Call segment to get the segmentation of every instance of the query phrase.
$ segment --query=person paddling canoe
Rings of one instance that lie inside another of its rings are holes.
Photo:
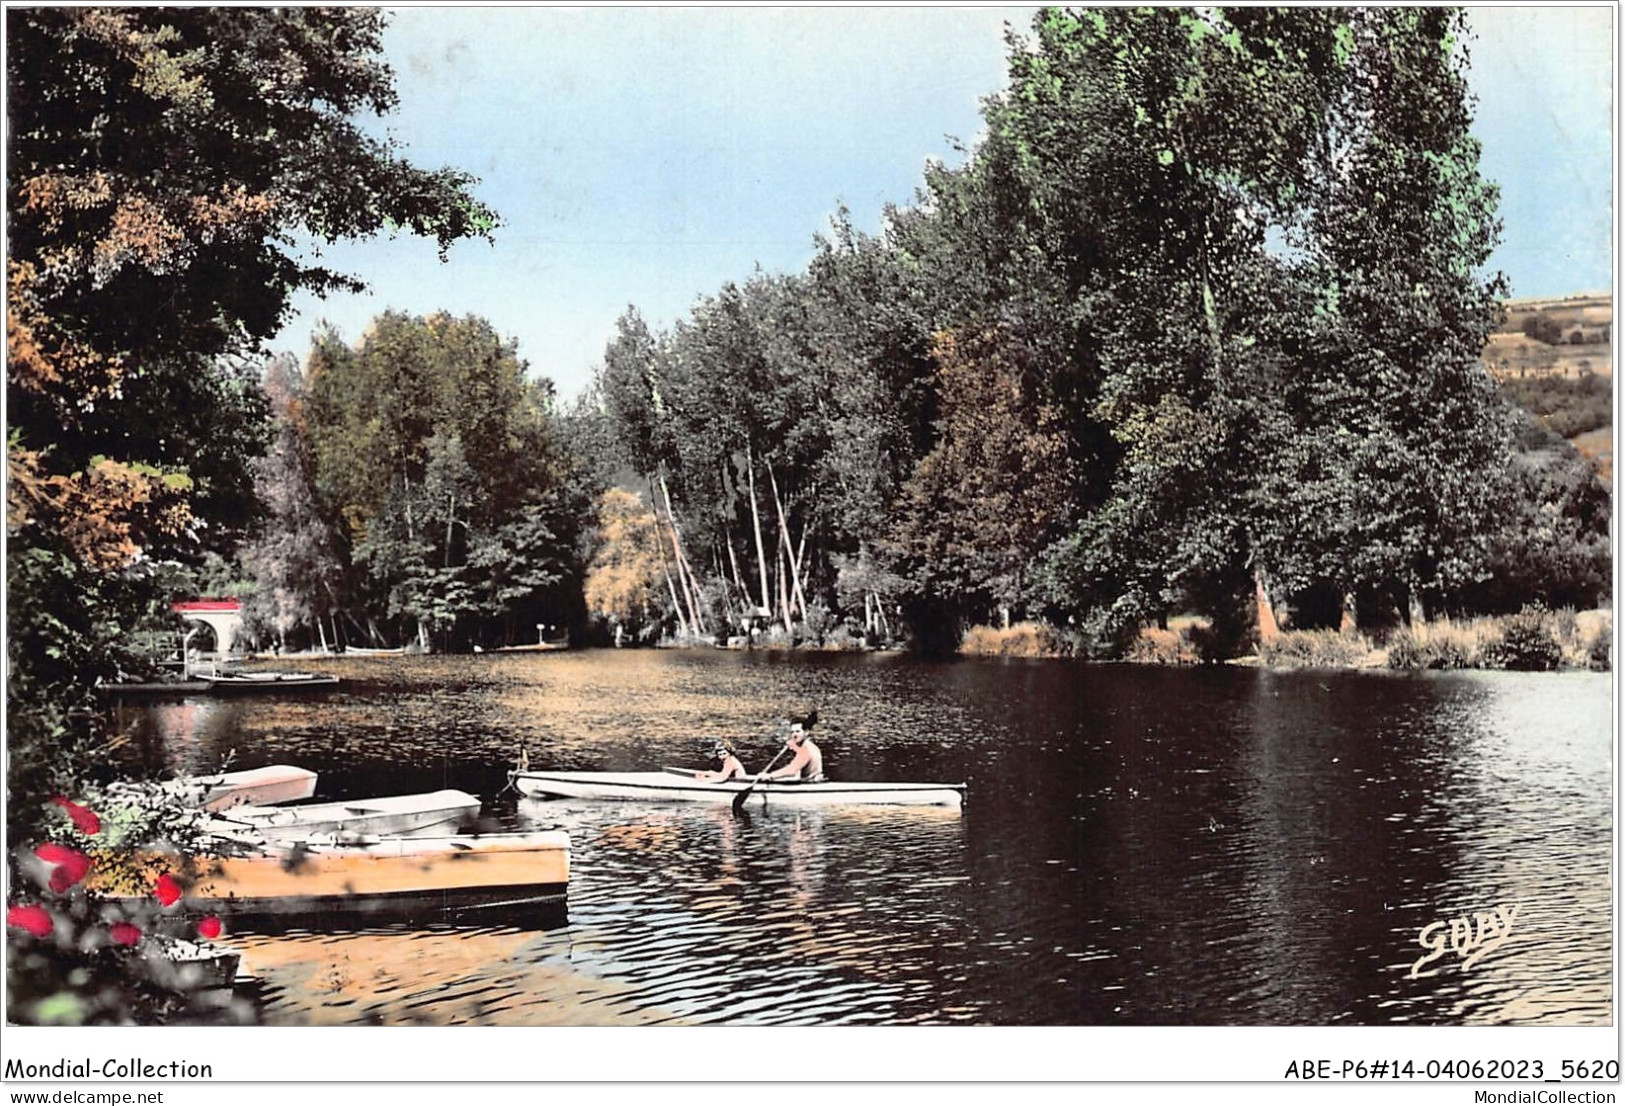
[[[822,754],[817,745],[811,740],[809,731],[819,718],[815,708],[802,718],[791,720],[789,735],[786,740],[786,748],[792,752],[792,759],[785,767],[766,775],[768,780],[797,780],[801,782],[820,782],[824,780]]]
[[[739,778],[747,778],[748,774],[730,742],[718,737],[712,753],[720,766],[715,770],[696,773],[696,778],[709,782],[718,782]]]

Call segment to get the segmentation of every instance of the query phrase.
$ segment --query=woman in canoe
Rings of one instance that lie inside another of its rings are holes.
[[[792,759],[785,767],[769,774],[766,778],[770,780],[795,780],[801,782],[822,782],[824,778],[822,768],[822,754],[817,745],[810,739],[809,731],[816,722],[818,716],[816,708],[800,719],[792,720],[785,747],[792,751]]]
[[[746,778],[748,774],[730,742],[725,739],[718,738],[712,753],[720,765],[716,771],[703,771],[696,774],[696,778],[709,782],[719,782],[731,779]]]

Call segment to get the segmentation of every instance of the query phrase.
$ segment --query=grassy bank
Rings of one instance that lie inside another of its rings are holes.
[[[1257,648],[1259,662],[1272,667],[1380,667],[1405,670],[1490,669],[1529,671],[1553,671],[1563,669],[1612,670],[1612,619],[1609,611],[1550,611],[1532,607],[1510,616],[1417,624],[1393,632],[1382,645],[1357,632],[1287,631]]]
[[[1361,632],[1324,630],[1284,631],[1256,647],[1252,656],[1235,660],[1278,668],[1385,668],[1407,670],[1488,669],[1529,671],[1582,670],[1609,671],[1612,665],[1612,617],[1610,611],[1550,611],[1533,606],[1511,616],[1435,621],[1393,631],[1381,643]],[[974,627],[964,635],[959,651],[965,656],[1062,657],[1078,655],[1076,643],[1066,634],[1044,623],[1022,622],[1007,628]],[[1122,659],[1132,663],[1181,666],[1201,663],[1200,639],[1206,624],[1200,619],[1174,619],[1167,628],[1143,628]]]

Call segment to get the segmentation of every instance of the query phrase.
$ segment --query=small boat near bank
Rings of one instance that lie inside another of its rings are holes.
[[[111,696],[134,696],[183,698],[187,696],[209,692],[209,684],[205,679],[177,679],[116,681],[100,684],[100,691]]]
[[[482,802],[477,797],[460,790],[448,789],[435,792],[369,799],[288,806],[254,805],[238,806],[222,814],[215,822],[228,832],[256,834],[270,842],[293,842],[323,836],[345,837],[424,834],[436,830],[445,835],[478,817]]]
[[[668,769],[657,772],[557,772],[522,770],[509,773],[513,786],[526,797],[731,803],[740,791],[750,788],[746,806],[798,806],[861,805],[962,807],[965,794],[964,784],[763,781],[739,780],[708,782],[696,779],[691,769]]]
[[[238,771],[178,778],[163,785],[171,792],[210,812],[218,812],[244,805],[266,805],[304,800],[313,797],[318,773],[297,766],[278,764]]]
[[[473,913],[565,904],[570,871],[570,841],[566,832],[544,831],[434,837],[382,837],[338,843],[303,842],[289,846],[263,848],[210,861],[206,873],[187,893],[188,905],[228,918],[279,919],[309,928],[357,920],[450,921]]]
[[[282,693],[296,691],[332,689],[340,685],[340,678],[332,675],[304,672],[258,671],[252,672],[209,674],[202,677],[207,685],[209,693],[219,695]]]

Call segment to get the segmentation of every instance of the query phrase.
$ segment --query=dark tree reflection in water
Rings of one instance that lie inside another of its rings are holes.
[[[1612,1022],[1611,680],[1596,674],[1426,674],[1173,670],[1036,661],[921,662],[898,656],[613,651],[464,657],[331,659],[307,665],[346,677],[342,691],[306,698],[137,704],[124,708],[133,768],[178,773],[285,761],[320,771],[319,797],[350,798],[457,786],[483,797],[486,827],[569,830],[575,855],[567,925],[231,936],[260,978],[266,1020],[287,1023],[673,1024],[1606,1024]],[[522,800],[503,786],[521,747],[535,767],[618,771],[703,762],[711,734],[732,737],[752,770],[774,754],[773,721],[815,703],[819,740],[833,778],[968,783],[964,814],[896,809],[771,810],[736,819],[726,807]],[[1424,927],[1518,905],[1511,936],[1474,964],[1449,951],[1412,976]]]

